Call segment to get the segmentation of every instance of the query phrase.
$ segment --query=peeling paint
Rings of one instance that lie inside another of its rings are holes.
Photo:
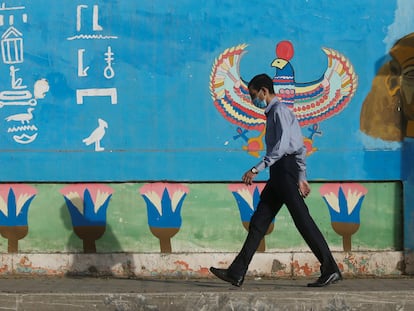
[[[51,269],[47,269],[46,267],[42,267],[34,266],[31,261],[30,262],[29,256],[23,256],[16,265],[17,266],[13,269],[15,273],[20,274],[42,275],[54,276],[63,275],[63,271],[58,271]]]
[[[294,270],[294,275],[302,275],[301,270],[305,276],[310,276],[314,274],[316,272],[310,267],[309,267],[308,263],[307,263],[300,265],[298,261],[294,261],[293,263],[292,261],[293,272]]]
[[[278,260],[274,259],[272,265],[272,270],[271,268],[272,273],[277,273],[281,271],[285,270],[286,266],[287,265],[285,265]]]

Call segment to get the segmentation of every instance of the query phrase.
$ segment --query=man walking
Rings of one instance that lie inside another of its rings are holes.
[[[323,287],[342,279],[341,273],[322,234],[310,215],[304,199],[310,192],[310,188],[306,178],[306,149],[303,142],[303,138],[299,124],[293,112],[285,105],[279,102],[274,92],[272,79],[267,74],[261,74],[254,77],[248,84],[249,92],[254,105],[265,109],[266,121],[266,132],[265,136],[266,154],[260,162],[243,175],[242,180],[246,185],[250,185],[259,172],[269,167],[270,177],[261,193],[260,200],[256,209],[250,221],[249,231],[243,247],[227,270],[211,267],[210,271],[219,278],[236,286],[241,286],[253,256],[256,251],[270,224],[283,205],[285,204],[298,230],[320,263],[321,276],[314,282],[307,285],[311,287]]]

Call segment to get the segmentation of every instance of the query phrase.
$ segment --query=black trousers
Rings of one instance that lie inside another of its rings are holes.
[[[298,176],[299,172],[294,155],[285,156],[270,167],[270,178],[262,192],[260,198],[257,208],[251,218],[248,235],[241,250],[232,263],[229,268],[229,273],[236,277],[244,276],[255,253],[270,224],[281,208],[284,203],[286,205],[296,227],[310,248],[321,264],[320,270],[322,275],[325,275],[340,271],[339,270],[325,239],[309,213],[308,208],[298,189]]]

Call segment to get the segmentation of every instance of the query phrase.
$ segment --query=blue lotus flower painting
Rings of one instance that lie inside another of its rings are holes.
[[[257,208],[260,198],[260,194],[264,187],[265,187],[265,183],[258,183],[247,186],[249,185],[239,183],[235,184],[231,184],[227,187],[232,193],[235,199],[239,209],[241,219],[243,226],[246,230],[249,230],[250,219]],[[265,243],[265,239],[263,238],[258,248],[258,252],[264,252],[266,248]],[[266,235],[270,234],[273,231],[275,219],[273,219],[271,224],[266,232]]]
[[[147,206],[148,222],[151,233],[160,240],[161,253],[168,253],[172,252],[171,239],[179,230],[182,224],[181,211],[184,200],[189,191],[187,187],[183,185],[174,183],[149,183],[140,188],[140,192]]]
[[[28,215],[29,207],[37,192],[35,188],[31,186],[23,184],[2,184],[0,187],[0,233],[4,238],[8,239],[8,252],[13,253],[18,252],[18,241],[26,236],[28,232]]]
[[[28,210],[31,203],[38,191],[33,187],[28,185],[20,184],[5,184],[0,186],[0,226],[20,226],[28,224]]]
[[[356,183],[329,183],[323,185],[319,190],[326,204],[328,205],[331,218],[331,221],[336,222],[356,223],[360,223],[360,210],[365,196],[367,192],[366,188],[360,184]]]
[[[322,186],[319,191],[328,207],[331,219],[331,225],[335,232],[343,238],[343,247],[344,251],[351,251],[351,236],[358,231],[360,224],[360,212],[363,201],[368,191],[365,187],[358,183],[327,183]]]
[[[95,241],[99,239],[104,234],[106,227],[107,209],[113,192],[112,188],[102,184],[75,184],[73,185],[69,185],[61,189],[60,191],[63,195],[70,214],[74,231],[79,238],[83,240],[84,253],[95,253],[96,251]]]
[[[238,184],[231,184],[227,187],[232,193],[235,199],[239,209],[240,213],[241,221],[244,222],[248,222],[256,209],[258,203],[260,199],[260,194],[266,184],[262,183],[254,184],[249,186],[242,184],[236,183]]]
[[[73,226],[87,226],[106,225],[106,213],[111,196],[113,192],[112,188],[101,184],[78,184],[74,185],[69,185],[60,190],[64,197],[71,216]]]

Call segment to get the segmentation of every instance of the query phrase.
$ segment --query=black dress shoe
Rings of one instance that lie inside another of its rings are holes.
[[[230,274],[228,270],[229,269],[222,269],[211,267],[210,266],[210,271],[217,277],[222,280],[232,284],[233,285],[239,287],[243,284],[244,278],[244,276],[239,277],[235,277],[231,275]]]
[[[338,272],[334,272],[334,273],[327,275],[319,277],[318,280],[312,283],[307,284],[308,287],[323,287],[332,284],[341,280],[342,280],[342,277],[340,273]]]

